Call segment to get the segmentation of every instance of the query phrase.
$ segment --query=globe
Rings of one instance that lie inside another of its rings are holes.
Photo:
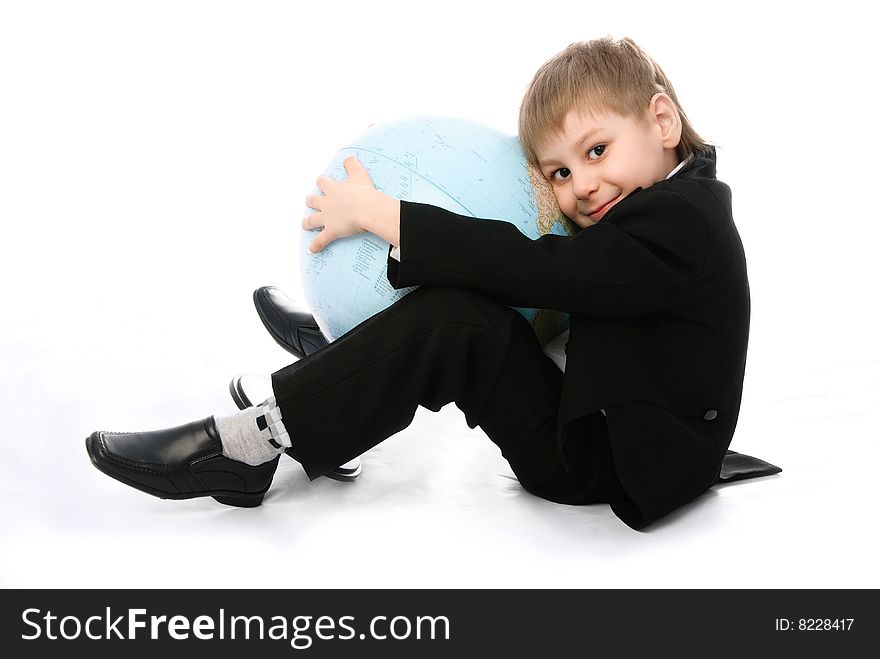
[[[576,229],[559,209],[551,189],[542,176],[529,167],[517,138],[472,121],[451,117],[411,117],[373,127],[336,153],[323,174],[339,182],[348,176],[342,164],[346,156],[355,155],[369,173],[376,187],[394,198],[435,205],[468,217],[505,220],[511,223],[532,240],[548,233],[568,236]],[[335,241],[316,255],[308,250],[316,230],[303,230],[300,243],[301,282],[307,303],[325,337],[331,342],[415,289],[393,289],[387,279],[388,242],[368,232]],[[542,346],[568,326],[568,315],[557,311],[515,307],[531,324]]]

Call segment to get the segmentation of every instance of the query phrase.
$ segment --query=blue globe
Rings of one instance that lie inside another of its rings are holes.
[[[347,176],[342,162],[352,154],[364,165],[378,189],[395,198],[431,204],[466,216],[506,220],[534,240],[547,233],[569,235],[576,229],[561,212],[546,181],[528,166],[517,137],[506,135],[492,128],[459,118],[441,117],[410,117],[391,123],[372,127],[348,146],[339,150],[323,173],[334,180],[344,180]],[[389,243],[369,232],[338,240],[316,255],[308,251],[316,230],[303,230],[300,242],[301,277],[307,303],[324,335],[331,342],[415,289],[394,290],[388,282],[386,270]],[[567,327],[568,316],[557,311],[516,308],[533,326],[542,346]]]

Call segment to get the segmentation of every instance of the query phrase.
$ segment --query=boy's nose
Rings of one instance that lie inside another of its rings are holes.
[[[598,181],[596,177],[582,172],[580,174],[572,173],[573,181],[573,190],[576,197],[581,200],[587,200],[598,188]]]

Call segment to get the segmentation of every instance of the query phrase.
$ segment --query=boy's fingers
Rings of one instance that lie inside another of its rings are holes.
[[[344,168],[350,175],[355,172],[364,170],[356,156],[349,156],[344,159],[343,164]]]
[[[313,240],[309,248],[311,253],[316,253],[324,249],[324,245],[321,237],[324,232],[321,232],[318,237]]]
[[[321,229],[321,230],[310,245],[310,251],[314,254],[326,248],[326,247],[340,236],[334,234],[325,227]]]
[[[316,179],[316,185],[322,192],[325,191],[338,182],[326,176],[322,175]]]
[[[324,218],[321,212],[315,212],[304,216],[301,225],[304,230],[310,230],[319,229],[324,226]]]
[[[344,159],[343,164],[349,179],[353,179],[359,182],[368,183],[372,186],[372,181],[367,171],[356,156],[349,156]]]

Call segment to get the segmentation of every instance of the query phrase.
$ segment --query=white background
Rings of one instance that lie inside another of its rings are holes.
[[[880,366],[878,328],[876,31],[863,3],[553,2],[200,2],[0,2],[0,396],[0,586],[483,587],[878,587],[876,523]],[[752,329],[740,422],[731,447],[784,467],[779,476],[716,488],[639,534],[622,524],[605,505],[573,507],[549,504],[522,491],[494,445],[463,422],[453,405],[436,414],[420,411],[411,427],[364,455],[364,475],[354,485],[308,478],[285,456],[264,506],[253,510],[226,508],[209,499],[162,501],[123,486],[93,469],[82,442],[92,430],[151,430],[235,410],[225,385],[236,371],[272,372],[289,361],[264,331],[252,307],[251,292],[260,285],[275,284],[299,299],[297,244],[304,197],[337,149],[370,125],[412,114],[448,114],[476,120],[514,134],[520,96],[539,65],[571,42],[608,34],[634,37],[663,66],[698,131],[718,146],[718,173],[734,190],[734,212],[747,253],[752,295]]]

